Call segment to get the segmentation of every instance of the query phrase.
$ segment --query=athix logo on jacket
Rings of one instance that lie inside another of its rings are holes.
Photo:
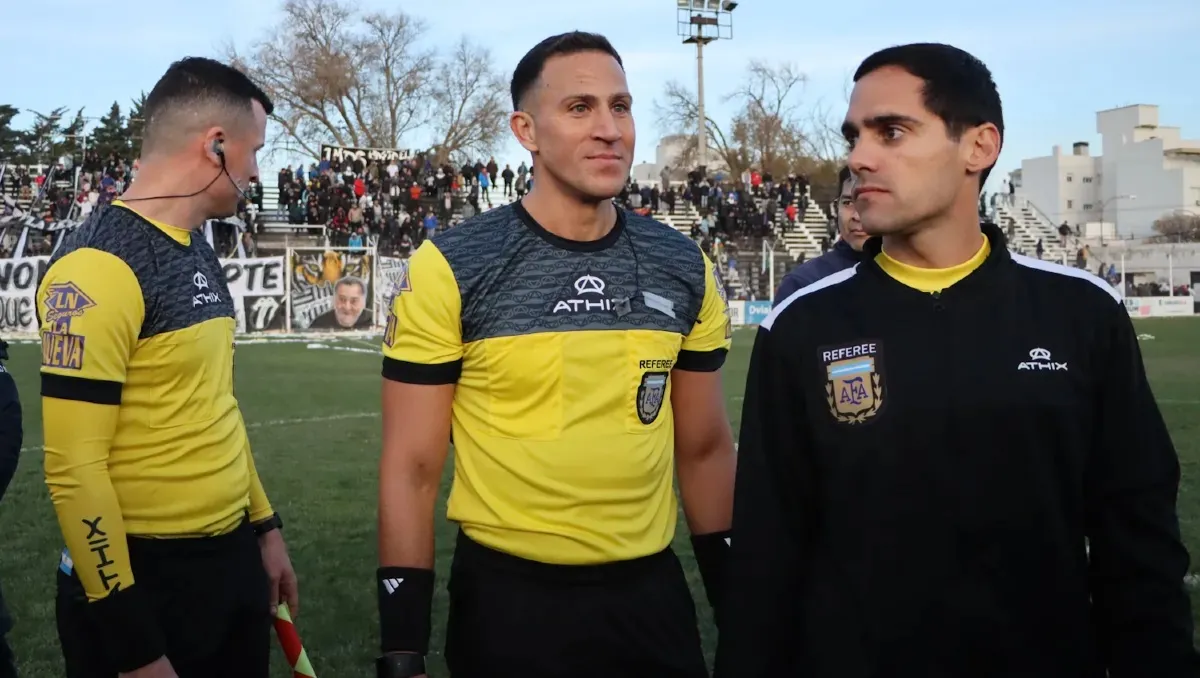
[[[560,300],[554,306],[552,313],[569,312],[587,312],[612,311],[612,300],[605,296],[606,283],[598,277],[589,274],[579,277],[573,284],[576,294],[576,298]]]
[[[193,283],[197,290],[197,294],[193,295],[192,304],[193,307],[200,306],[211,303],[216,303],[220,301],[219,295],[211,290],[209,284],[207,277],[202,273],[198,271],[193,275]]]
[[[1050,350],[1042,348],[1035,348],[1029,351],[1029,361],[1020,362],[1017,370],[1054,371],[1068,371],[1068,366],[1066,362],[1053,362]]]

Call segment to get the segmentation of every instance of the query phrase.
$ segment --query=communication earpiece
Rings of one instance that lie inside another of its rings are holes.
[[[224,162],[223,140],[217,139],[212,142],[212,152],[217,155],[221,158],[222,162]]]

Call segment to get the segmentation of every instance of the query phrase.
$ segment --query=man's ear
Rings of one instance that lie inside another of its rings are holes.
[[[523,148],[532,153],[538,153],[538,146],[536,140],[536,127],[534,119],[529,113],[522,111],[515,111],[510,116],[510,128],[513,133]]]
[[[1001,150],[1002,140],[998,129],[994,123],[985,123],[964,132],[961,146],[964,156],[966,169],[972,173],[979,173],[995,165]]]

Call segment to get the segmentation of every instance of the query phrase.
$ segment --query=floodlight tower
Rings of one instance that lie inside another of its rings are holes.
[[[717,40],[732,38],[732,13],[739,3],[733,0],[677,0],[677,32],[685,44],[694,43],[697,49],[697,97],[698,113],[697,142],[698,164],[702,173],[706,173],[707,147],[703,58],[705,45]]]

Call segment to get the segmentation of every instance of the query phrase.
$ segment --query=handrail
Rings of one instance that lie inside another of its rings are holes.
[[[1037,215],[1041,216],[1052,229],[1056,229],[1059,224],[1057,224],[1043,211],[1034,203],[1026,197],[1020,197],[1022,206],[1029,206]]]

